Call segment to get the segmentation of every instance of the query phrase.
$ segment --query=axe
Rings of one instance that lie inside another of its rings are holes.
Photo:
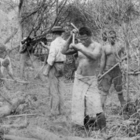
[[[73,33],[72,37],[73,35],[72,39],[72,43],[75,44],[75,33]],[[71,22],[71,26],[78,31],[80,30],[72,23]]]
[[[98,78],[99,81],[107,74],[111,71],[116,67],[119,66],[120,62],[126,59],[127,57],[128,56],[124,56],[122,59],[113,66],[107,71],[103,74],[102,73],[101,77]]]

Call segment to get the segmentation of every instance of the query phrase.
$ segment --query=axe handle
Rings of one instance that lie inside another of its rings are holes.
[[[99,81],[107,74],[117,66],[118,66],[120,62],[117,63],[113,66],[107,71],[103,74],[102,73],[101,77],[98,78]],[[125,56],[120,60],[122,61],[128,57],[126,56]]]
[[[100,80],[107,74],[117,66],[119,65],[119,62],[117,63],[107,71],[103,74],[102,73],[101,78],[100,76],[98,80]]]
[[[77,30],[78,32],[79,29],[72,23],[71,22],[71,26]]]
[[[75,44],[75,34],[73,32],[73,34],[72,37],[73,35],[72,39],[72,43]]]

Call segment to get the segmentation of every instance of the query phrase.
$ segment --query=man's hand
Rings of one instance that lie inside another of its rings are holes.
[[[40,43],[43,47],[45,45],[44,42],[41,41]]]
[[[74,49],[75,48],[75,44],[71,43],[69,47],[69,49]]]
[[[69,47],[71,49],[79,50],[85,47],[80,43],[78,44],[71,43]]]
[[[78,32],[78,30],[74,29],[71,31],[71,37],[73,34],[77,34]]]
[[[8,67],[8,66],[10,63],[8,59],[5,59],[2,63],[3,68],[4,67]]]
[[[43,72],[43,74],[45,77],[49,77],[49,73],[51,68],[52,67],[48,64]]]
[[[45,77],[49,77],[49,72],[45,72],[47,71],[43,72],[43,74]]]

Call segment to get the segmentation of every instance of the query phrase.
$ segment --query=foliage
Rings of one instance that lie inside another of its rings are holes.
[[[27,36],[31,34],[33,36],[39,36],[46,35],[53,26],[56,25],[60,24],[64,26],[65,26],[67,22],[73,22],[78,28],[82,26],[88,26],[91,30],[93,32],[94,38],[98,40],[99,42],[101,39],[101,34],[104,30],[108,30],[112,29],[116,31],[118,36],[118,39],[124,44],[125,48],[125,52],[127,52],[126,48],[127,49],[133,47],[139,46],[139,21],[140,9],[139,7],[140,3],[134,3],[134,0],[97,0],[89,0],[85,1],[73,0],[60,0],[62,1],[54,0],[36,0],[32,1],[28,0],[19,0],[23,3],[21,7],[21,14],[20,14],[22,26],[24,34],[23,36]],[[132,40],[136,40],[137,43],[133,43],[135,42]]]

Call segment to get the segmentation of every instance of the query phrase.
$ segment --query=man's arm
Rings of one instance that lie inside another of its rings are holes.
[[[100,70],[99,74],[103,74],[104,69],[106,64],[106,55],[103,49],[102,52],[100,64]]]
[[[47,64],[46,68],[43,73],[44,76],[48,77],[49,75],[49,73],[52,67],[51,65]]]
[[[83,44],[79,43],[80,44],[71,44],[70,47],[76,49],[76,50],[81,52],[87,57],[90,59],[96,60],[101,54],[101,46],[100,45],[96,46],[95,46],[93,50],[86,48]]]
[[[67,50],[65,54],[67,55],[71,55],[77,53],[78,51],[74,49],[71,49]]]
[[[42,42],[40,42],[43,47],[49,51],[49,49],[48,45],[46,45]]]
[[[50,73],[51,68],[53,65],[55,61],[57,53],[57,51],[55,47],[57,47],[55,46],[57,45],[52,42],[50,46],[49,54],[48,55],[47,64],[46,68],[43,73],[45,77],[46,76],[49,76],[49,71]]]
[[[71,44],[72,40],[72,36],[70,36],[67,40],[62,49],[61,53],[66,55],[67,53],[68,55],[69,45]]]

